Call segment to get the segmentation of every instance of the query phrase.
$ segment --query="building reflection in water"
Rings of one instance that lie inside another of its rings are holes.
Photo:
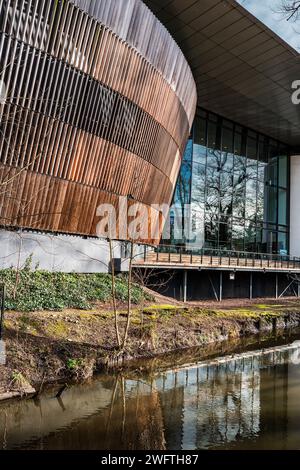
[[[72,387],[65,392],[61,400],[53,399],[53,394],[48,393],[36,401],[14,403],[0,407],[0,448],[43,449],[161,449],[186,450],[217,448],[237,449],[241,448],[290,449],[299,448],[300,442],[300,367],[296,364],[299,351],[295,348],[287,350],[280,350],[264,354],[245,357],[168,372],[153,379],[145,377],[138,380],[114,376],[104,376],[86,385]]]

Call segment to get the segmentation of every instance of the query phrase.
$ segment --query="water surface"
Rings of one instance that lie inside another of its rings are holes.
[[[38,399],[0,405],[0,449],[111,449],[168,449],[172,450],[215,449],[300,449],[300,342],[294,343],[300,336],[278,340],[281,346],[274,350],[226,356],[223,360],[210,359],[209,361],[174,367],[163,372],[153,370],[149,373],[114,375],[102,375],[88,384],[69,387],[59,400],[55,398],[55,390],[49,390]],[[293,343],[292,347],[282,347],[283,342]]]

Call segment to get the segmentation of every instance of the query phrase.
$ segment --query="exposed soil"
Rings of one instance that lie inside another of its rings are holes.
[[[0,395],[9,392],[31,393],[30,385],[38,392],[43,384],[54,382],[66,382],[76,380],[84,380],[105,368],[126,367],[131,364],[136,368],[139,361],[144,358],[161,357],[173,351],[178,351],[189,348],[209,348],[211,352],[214,347],[229,339],[237,339],[254,334],[270,332],[274,329],[292,328],[300,325],[300,301],[294,298],[280,300],[264,299],[252,301],[242,300],[225,301],[221,304],[216,302],[202,302],[183,304],[157,295],[156,303],[141,308],[133,307],[129,339],[125,352],[119,354],[117,347],[113,312],[110,305],[100,305],[93,311],[67,310],[60,312],[49,312],[45,311],[29,313],[7,312],[5,318],[5,339],[7,354],[6,366],[0,366]],[[125,306],[119,305],[119,316],[120,332],[123,336],[126,319]]]

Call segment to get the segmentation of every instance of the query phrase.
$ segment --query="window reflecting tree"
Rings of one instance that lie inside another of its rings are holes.
[[[237,251],[284,252],[288,246],[287,190],[288,180],[288,149],[275,141],[220,118],[212,114],[201,111],[195,122],[192,140],[188,144],[174,198],[174,202],[182,208],[185,203],[191,204],[191,234],[189,242],[200,242],[200,246],[227,249],[232,249]],[[187,243],[183,236],[181,242]]]

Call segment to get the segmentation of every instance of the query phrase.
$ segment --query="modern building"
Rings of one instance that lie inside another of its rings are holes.
[[[115,0],[5,0],[0,2],[1,12],[0,21],[1,79],[6,89],[6,96],[1,106],[0,166],[0,223],[2,227],[17,230],[18,234],[1,232],[2,265],[14,265],[22,228],[22,258],[32,252],[43,267],[54,269],[91,270],[107,269],[107,257],[100,241],[79,239],[65,235],[96,237],[97,209],[104,202],[118,208],[119,196],[147,208],[154,204],[170,204],[184,151],[195,113],[196,99],[195,83],[189,66],[180,49],[165,28],[143,3],[138,0],[123,1]],[[127,232],[121,237],[122,226],[114,238],[127,239]],[[159,219],[159,212],[152,209],[152,219]],[[64,235],[53,238],[52,233]],[[122,218],[117,210],[118,222]],[[46,237],[40,232],[50,232]]]
[[[191,137],[188,143],[175,192],[174,205],[180,209],[184,204],[189,204],[191,224],[187,236],[183,233],[181,239],[172,239],[171,244],[193,245],[194,240],[200,242],[201,247],[242,252],[287,255],[289,251],[289,196],[288,192],[289,182],[289,147],[285,144],[214,114],[199,108]]]
[[[300,243],[300,193],[298,183],[300,176],[300,149],[299,106],[292,103],[292,83],[300,77],[299,54],[234,0],[130,0],[1,0],[0,41],[1,58],[0,70],[6,93],[1,105],[0,166],[0,237],[2,250],[1,267],[23,262],[30,253],[44,268],[90,272],[109,269],[107,242],[96,237],[99,214],[96,209],[102,204],[111,204],[117,209],[116,258],[126,258],[124,243],[129,237],[119,202],[120,197],[147,210],[153,225],[158,226],[160,236],[166,217],[157,206],[173,204],[179,214],[185,203],[189,208],[189,227],[176,234],[172,228],[173,215],[171,210],[171,239],[165,240],[149,257],[147,249],[139,268],[173,269],[177,272],[168,292],[178,297],[206,297],[276,295],[298,291],[289,276],[300,273]],[[142,243],[157,246],[160,240],[149,233]],[[168,253],[168,258],[159,258],[160,253]],[[192,273],[187,284],[187,271]],[[180,255],[175,260],[170,253]]]
[[[147,4],[168,29],[181,48],[191,67],[196,84],[198,97],[196,116],[183,161],[173,200],[173,213],[184,214],[180,232],[174,229],[174,218],[171,212],[171,241],[162,239],[161,253],[145,257],[145,264],[149,267],[156,265],[163,269],[178,264],[167,293],[180,298],[204,298],[279,296],[283,294],[299,295],[298,277],[300,248],[299,229],[299,146],[300,142],[299,129],[300,108],[292,102],[293,84],[300,76],[300,54],[286,43],[234,0],[163,1],[149,0]],[[189,213],[185,215],[183,207],[189,204]]]
[[[193,225],[203,232],[203,243],[205,247],[223,248],[249,252],[300,255],[300,248],[297,232],[297,196],[294,184],[290,185],[290,173],[295,179],[299,160],[296,156],[300,142],[299,129],[299,109],[291,100],[293,82],[299,78],[299,53],[289,46],[234,0],[219,1],[215,0],[188,1],[146,1],[180,45],[192,69],[197,86],[198,96],[197,116],[190,142],[187,149],[175,196],[175,204],[181,204],[182,198],[194,207]]]

